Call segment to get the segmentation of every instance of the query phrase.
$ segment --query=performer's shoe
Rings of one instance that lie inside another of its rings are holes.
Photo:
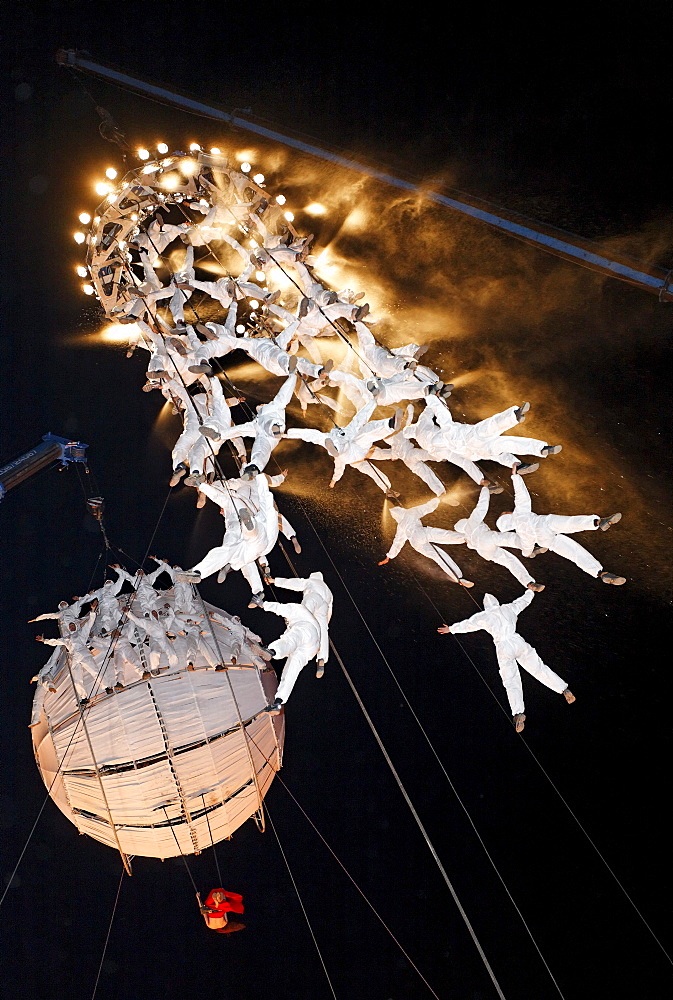
[[[205,506],[207,498],[205,494],[199,492],[197,497],[196,506],[198,508],[202,508]]]
[[[535,543],[533,550],[528,558],[533,558],[540,554],[545,554],[548,550],[548,548],[540,546]]]
[[[576,698],[570,690],[571,689],[567,688],[562,692],[567,703],[570,704],[574,703],[576,700]]]
[[[201,574],[197,571],[192,571],[180,570],[175,573],[175,581],[183,583],[199,583],[201,580]]]
[[[600,530],[605,531],[610,527],[620,521],[622,517],[622,513],[617,513],[605,518],[601,518],[598,526]]]
[[[87,707],[89,705],[90,699],[86,698],[79,700],[79,706],[83,708],[83,707]]]
[[[301,554],[302,548],[295,534],[291,539],[296,554]]]
[[[504,490],[504,488],[494,483],[486,481],[486,482],[482,481],[481,485],[487,486],[490,495],[494,495],[501,494]]]
[[[450,396],[455,386],[451,383],[446,383],[441,389],[439,394],[441,398],[445,399]]]
[[[559,454],[562,450],[562,445],[546,445],[542,450],[544,458],[553,455]]]
[[[249,481],[255,478],[259,474],[259,470],[257,466],[253,464],[248,464],[245,468],[240,474],[240,478]]]
[[[516,732],[521,733],[524,729],[525,717],[526,719],[526,715],[521,713],[514,715],[513,720]]]
[[[248,531],[252,531],[254,527],[254,522],[252,516],[250,512],[247,508],[242,508],[237,511],[238,515],[239,521]]]
[[[527,589],[537,593],[541,592],[545,589],[545,585],[538,582],[533,581],[527,584]]]
[[[210,340],[216,340],[218,335],[213,331],[205,324],[200,322],[195,325],[196,331],[207,339]]]
[[[370,311],[370,307],[368,303],[364,303],[363,305],[355,308],[353,312],[353,322],[357,322],[361,321],[368,315]]]
[[[105,689],[105,693],[109,695],[111,695],[113,692],[113,688],[111,687],[106,687]]]
[[[150,671],[148,670],[144,670],[142,675],[142,679],[145,680],[149,680],[152,676]]]
[[[601,579],[604,583],[618,586],[622,585],[626,582],[626,578],[604,571],[599,574],[599,579]]]
[[[525,402],[515,410],[515,415],[517,422],[521,423],[525,419],[525,415],[530,409],[530,402]]]
[[[187,474],[188,470],[184,463],[180,463],[175,469],[171,478],[170,483],[171,487],[177,486],[183,476]]]
[[[471,588],[474,586],[474,582],[468,580],[464,578],[460,578],[458,582],[460,586],[467,588]]]
[[[249,608],[261,608],[264,602],[264,595],[263,591],[256,594],[253,594],[248,605]]]
[[[391,500],[396,500],[400,497],[400,493],[390,488],[385,491],[385,497]]]
[[[283,707],[283,703],[280,699],[276,699],[273,704],[268,706],[265,710],[269,715],[275,716],[279,715]]]
[[[331,372],[334,367],[334,362],[332,359],[328,359],[325,363],[320,369],[319,373],[319,377],[323,377]]]
[[[229,563],[227,565],[221,568],[218,573],[217,580],[217,584],[222,584],[226,578],[230,568]]]
[[[190,475],[184,480],[184,484],[192,487],[196,487],[202,484],[206,481],[206,477],[202,474],[195,472],[190,472]]]
[[[325,668],[325,664],[323,659],[318,659],[316,662],[316,678],[322,678],[324,674]]]
[[[288,374],[293,374],[297,371],[298,363],[298,359],[295,355],[291,355],[288,360]]]
[[[188,366],[188,371],[189,371],[195,374],[213,375],[213,370],[211,366],[205,362],[200,362],[199,364]]]
[[[220,435],[217,429],[204,424],[199,427],[199,432],[210,439],[215,440],[220,440]]]
[[[153,380],[148,380],[142,388],[144,392],[149,392],[156,388],[160,388],[160,382]]]
[[[124,689],[124,685],[120,682],[117,682],[114,686],[114,690],[116,691],[120,691]]]
[[[521,475],[525,475],[533,473],[539,469],[539,463],[519,463],[513,467],[513,474]]]

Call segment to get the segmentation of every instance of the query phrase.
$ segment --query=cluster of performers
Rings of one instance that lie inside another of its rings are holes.
[[[543,588],[523,561],[553,551],[595,579],[617,586],[626,580],[608,570],[572,536],[611,527],[622,516],[535,514],[523,476],[535,473],[540,461],[561,452],[561,445],[509,432],[524,422],[531,404],[516,404],[473,425],[456,419],[448,402],[453,387],[420,361],[427,347],[413,343],[390,349],[377,342],[362,294],[331,290],[317,277],[311,254],[312,237],[300,239],[283,209],[284,197],[270,198],[261,178],[200,152],[192,156],[179,153],[132,171],[102,206],[87,241],[89,274],[108,317],[129,325],[129,356],[138,347],[150,353],[145,390],[159,390],[184,423],[173,451],[171,484],[194,487],[198,507],[213,501],[224,520],[223,540],[187,571],[170,570],[185,593],[204,578],[240,571],[250,586],[250,605],[284,618],[286,631],[261,652],[286,661],[272,712],[281,711],[303,666],[315,658],[319,677],[329,654],[328,626],[333,598],[319,572],[304,578],[273,579],[267,559],[281,533],[301,552],[293,527],[278,509],[273,492],[288,473],[266,471],[283,440],[299,440],[326,450],[334,466],[329,486],[334,488],[349,467],[369,478],[382,490],[398,530],[381,566],[397,556],[406,542],[440,568],[449,581],[467,589],[474,586],[446,549],[460,544],[509,571],[526,591],[508,606],[486,593],[483,611],[439,631],[457,633],[485,629],[493,636],[500,670],[517,731],[522,731],[525,717],[519,666],[573,702],[567,683],[554,673],[516,631],[517,616]],[[425,524],[447,491],[440,474],[451,466],[466,474],[481,488],[474,509],[448,530]],[[280,382],[273,398],[251,411],[223,368],[221,360],[240,350]],[[147,629],[155,657],[182,656],[179,643],[208,642],[180,628],[162,647],[157,630],[176,628],[151,601],[139,616],[129,612],[129,624]],[[379,463],[401,462],[435,494],[427,503],[406,508]],[[508,469],[514,497],[513,509],[487,525],[490,498],[504,489],[483,473],[480,461],[494,462]],[[286,410],[295,396],[304,414],[319,413],[329,429],[286,426]],[[301,604],[266,601],[265,584],[301,592]],[[55,642],[79,642],[81,664],[94,619]],[[223,473],[219,449],[227,444],[239,474]],[[210,281],[206,264],[218,260],[222,276]],[[342,363],[322,356],[342,354]]]

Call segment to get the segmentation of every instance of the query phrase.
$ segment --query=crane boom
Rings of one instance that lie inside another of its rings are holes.
[[[658,295],[661,301],[673,301],[673,272],[640,263],[622,255],[619,259],[607,257],[600,246],[581,237],[490,205],[473,198],[468,201],[437,192],[359,162],[296,137],[292,137],[165,88],[131,76],[101,63],[95,62],[75,50],[60,49],[56,55],[57,63],[92,75],[191,112],[215,119],[380,181],[475,219],[553,255],[626,282]]]
[[[47,433],[40,443],[6,464],[0,467],[0,500],[2,500],[7,492],[19,485],[43,469],[57,461],[63,466],[73,462],[86,464],[86,450],[89,446],[84,443],[70,440]]]

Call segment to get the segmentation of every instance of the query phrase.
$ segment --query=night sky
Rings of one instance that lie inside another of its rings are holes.
[[[328,246],[336,285],[362,288],[381,319],[376,335],[393,347],[413,339],[431,343],[425,361],[455,384],[453,414],[471,421],[528,398],[533,405],[524,433],[563,443],[564,451],[527,480],[538,512],[624,514],[618,527],[581,539],[627,585],[607,588],[553,555],[532,564],[547,588],[519,620],[519,629],[578,696],[573,707],[526,677],[527,722],[523,740],[513,731],[489,636],[437,636],[436,626],[472,615],[475,602],[408,549],[387,567],[377,568],[394,534],[377,488],[351,469],[331,492],[328,457],[288,441],[277,456],[292,471],[277,500],[303,541],[297,571],[322,570],[335,595],[332,636],[442,860],[508,1000],[551,1000],[559,994],[443,772],[443,766],[565,997],[670,998],[673,968],[609,871],[607,864],[670,954],[670,832],[663,821],[670,797],[671,303],[549,256],[452,213],[234,131],[82,77],[89,94],[52,56],[63,45],[229,110],[250,107],[255,118],[441,190],[456,189],[595,240],[603,249],[673,268],[670,168],[670,9],[655,2],[623,15],[602,6],[576,17],[558,6],[535,18],[474,8],[370,13],[357,7],[202,4],[152,3],[104,5],[31,2],[13,5],[4,27],[2,353],[2,462],[52,432],[85,440],[113,542],[136,560],[145,553],[166,496],[177,419],[161,416],[158,395],[142,393],[144,356],[126,360],[124,346],[101,340],[101,311],[81,293],[73,268],[83,257],[72,238],[78,212],[96,207],[92,184],[122,154],[99,137],[93,101],[110,110],[132,147],[164,140],[177,149],[192,141],[251,152],[272,191],[285,191],[301,232],[316,232],[316,252]],[[438,996],[445,1000],[486,1000],[496,995],[462,920],[335,660],[319,682],[307,666],[289,702],[283,779]],[[224,1000],[320,1000],[332,996],[276,840],[249,823],[216,849],[226,887],[245,894],[247,930],[228,939],[205,930],[182,860],[135,859],[133,877],[124,879],[96,994],[99,1000],[193,1000],[213,991]],[[27,729],[33,689],[28,682],[46,660],[27,620],[86,590],[100,554],[100,534],[86,508],[78,470],[45,472],[2,501],[2,681],[0,741],[0,886],[3,892],[45,797]],[[92,995],[120,877],[120,861],[111,849],[84,837],[48,801],[0,912],[0,996],[16,1000],[86,1000]],[[419,1000],[431,994],[278,781],[267,803],[339,1000]],[[188,566],[218,540],[219,516],[212,505],[197,513],[192,490],[172,491],[150,550]],[[279,634],[275,618],[246,609],[246,586],[236,577],[202,591],[270,640]],[[506,571],[459,552],[479,602],[487,590],[510,602],[520,589]],[[237,358],[228,369],[252,402],[270,399],[275,386]],[[447,468],[463,507],[442,506],[431,522],[447,527],[477,500],[470,481]],[[216,885],[212,850],[188,862],[202,893]],[[408,504],[430,498],[419,480],[386,466]],[[434,757],[390,673],[395,675],[438,754]],[[313,200],[329,209],[319,223],[300,210]],[[492,501],[494,515],[509,509],[507,494]],[[273,551],[272,570],[286,573],[281,553]],[[487,467],[507,487],[506,470]]]

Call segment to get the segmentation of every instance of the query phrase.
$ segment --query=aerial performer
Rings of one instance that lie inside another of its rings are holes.
[[[421,519],[436,510],[440,502],[440,498],[436,498],[423,504],[410,508],[394,505],[389,508],[389,512],[398,525],[394,539],[384,559],[379,562],[379,566],[385,565],[397,556],[407,541],[416,551],[430,559],[454,582],[469,589],[473,586],[473,582],[463,577],[461,569],[445,551],[436,547],[441,544],[464,544],[466,540],[465,536],[455,531],[423,525]]]
[[[462,536],[468,548],[475,550],[481,558],[498,564],[509,570],[522,586],[537,592],[544,590],[544,585],[535,581],[524,565],[503,546],[517,546],[517,539],[513,532],[504,533],[491,530],[484,522],[489,508],[490,493],[488,487],[482,487],[478,502],[469,517],[461,519],[454,524],[454,531]]]
[[[342,477],[348,465],[370,477],[384,493],[391,494],[392,484],[388,478],[368,461],[369,454],[376,441],[384,439],[400,430],[404,414],[398,410],[395,416],[387,419],[370,420],[377,405],[374,399],[359,410],[345,427],[335,426],[327,433],[311,428],[291,428],[284,433],[287,439],[298,439],[321,445],[334,460],[334,471],[329,485],[332,489]]]
[[[73,621],[69,623],[66,630],[61,638],[45,639],[41,634],[35,638],[46,645],[65,648],[67,652],[73,681],[80,706],[84,706],[88,704],[90,692],[99,678],[99,669],[88,641],[97,613],[93,609],[80,627]],[[88,675],[92,683],[88,693],[84,685],[84,672]]]
[[[484,597],[484,610],[450,626],[445,624],[437,629],[440,634],[460,634],[482,630],[487,631],[493,639],[501,678],[507,694],[517,734],[523,731],[526,717],[519,665],[550,689],[563,695],[567,703],[571,704],[576,700],[565,681],[544,664],[536,650],[517,633],[516,628],[518,615],[533,601],[534,594],[531,590],[512,602],[501,606],[493,595],[487,593]]]
[[[325,664],[329,656],[329,640],[328,627],[332,616],[333,600],[333,595],[329,587],[325,583],[321,572],[317,571],[311,573],[308,578],[293,577],[289,578],[276,577],[269,580],[270,584],[286,589],[303,593],[301,604],[317,621],[320,631],[320,644],[316,659],[317,665],[316,674],[318,678],[323,677]]]
[[[503,436],[504,431],[523,421],[530,407],[529,403],[511,407],[475,424],[470,424],[454,421],[449,408],[435,395],[429,393],[426,397],[426,408],[413,429],[407,428],[408,436],[415,436],[421,445],[437,460],[445,460],[462,467],[475,482],[484,485],[484,475],[475,463],[481,460],[492,460],[522,474],[534,472],[539,466],[535,463],[523,463],[518,455],[531,455],[542,458],[560,453],[562,446],[549,444],[541,440],[516,436]]]
[[[314,657],[318,658],[323,650],[322,644],[326,636],[326,629],[323,631],[316,615],[312,613],[305,604],[283,603],[265,601],[260,605],[265,610],[284,618],[287,628],[279,638],[268,644],[267,648],[273,655],[274,659],[286,659],[273,704],[268,707],[269,714],[277,716],[287,701],[302,669]]]
[[[446,493],[446,488],[442,482],[429,467],[425,462],[432,457],[421,448],[416,448],[409,438],[404,435],[404,428],[385,438],[386,447],[374,447],[369,454],[369,461],[401,460],[411,472],[419,478],[439,497]],[[409,404],[407,408],[406,417],[407,427],[413,420],[413,404]]]
[[[200,911],[208,928],[219,933],[232,933],[244,929],[245,925],[242,921],[230,918],[229,914],[242,915],[245,909],[242,895],[219,888],[211,891],[202,905],[199,894],[197,896]]]
[[[621,585],[625,583],[625,578],[603,570],[601,563],[582,546],[566,535],[585,531],[606,530],[621,520],[621,512],[602,518],[598,515],[576,515],[570,516],[551,514],[539,515],[532,512],[531,498],[524,481],[515,473],[512,477],[515,505],[514,511],[502,514],[496,521],[496,525],[501,532],[515,533],[517,541],[510,543],[520,549],[524,557],[532,557],[548,550],[555,552],[572,562],[589,575],[608,584]]]
[[[254,439],[249,462],[242,470],[241,475],[246,479],[265,469],[274,450],[280,441],[285,431],[285,410],[291,401],[297,380],[296,374],[291,374],[286,379],[275,397],[268,403],[258,405],[256,416],[246,423],[235,425],[220,434],[219,440],[223,441],[236,438],[250,437]]]

